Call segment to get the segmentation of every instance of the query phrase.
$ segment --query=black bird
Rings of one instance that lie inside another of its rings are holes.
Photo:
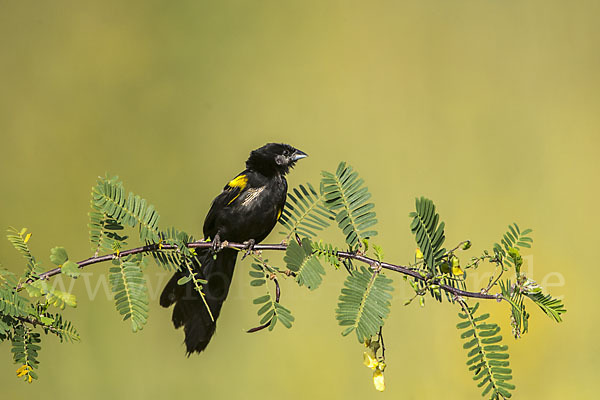
[[[308,155],[286,144],[269,143],[253,151],[246,162],[246,169],[229,182],[214,200],[204,222],[203,231],[205,238],[210,238],[217,249],[220,242],[224,241],[246,243],[249,248],[260,242],[271,232],[280,216],[285,203],[287,192],[287,183],[285,176],[298,160]],[[216,321],[229,290],[238,251],[225,248],[216,253],[215,259],[214,249],[204,249],[197,252],[192,264],[197,276],[207,281],[203,286],[203,291],[214,320],[212,320],[200,295],[195,289],[191,281],[183,285],[178,285],[178,279],[188,275],[187,268],[182,268],[174,274],[162,292],[160,299],[160,306],[169,307],[174,304],[172,319],[175,328],[184,327],[185,341],[188,356],[194,352],[200,352],[206,348],[215,330]]]

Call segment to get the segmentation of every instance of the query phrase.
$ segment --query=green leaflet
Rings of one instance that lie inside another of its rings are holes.
[[[47,303],[63,310],[66,304],[71,307],[76,307],[77,304],[75,295],[71,293],[57,290],[46,280],[36,280],[24,286],[30,297],[36,297],[45,296]]]
[[[525,310],[524,298],[528,298],[541,308],[543,312],[556,322],[562,322],[562,314],[567,311],[561,300],[552,297],[548,294],[544,295],[541,288],[522,274],[519,280],[521,286],[514,284],[509,280],[499,282],[503,298],[511,304],[511,324],[515,338],[519,338],[528,331],[528,325],[529,313]]]
[[[63,264],[61,268],[61,273],[73,278],[78,278],[81,273],[78,264],[72,261],[69,260]]]
[[[41,348],[39,344],[41,341],[40,334],[35,332],[21,324],[15,327],[14,334],[12,340],[12,349],[11,349],[15,363],[21,366],[17,370],[17,377],[24,377],[24,380],[30,382],[34,379],[38,378],[36,373],[32,370],[38,368],[39,361],[37,360],[38,352]]]
[[[114,297],[116,308],[119,313],[123,316],[123,320],[130,319],[133,332],[140,331],[147,322],[148,312],[148,295],[145,280],[140,265],[141,257],[129,257],[115,259],[116,265],[110,268],[109,273],[109,280]]]
[[[373,272],[362,265],[346,278],[339,299],[336,315],[339,325],[345,327],[341,335],[345,336],[355,330],[359,342],[363,343],[378,333],[389,313],[391,304],[392,280],[388,278],[381,272]]]
[[[7,288],[0,287],[0,313],[10,316],[20,317],[24,317],[30,314],[32,310],[28,299],[19,295],[15,290]]]
[[[64,263],[68,260],[68,255],[66,249],[63,247],[55,247],[51,249],[50,261],[54,264],[58,266],[62,265]]]
[[[345,236],[345,240],[352,251],[359,248],[363,239],[367,239],[377,235],[377,231],[372,228],[377,222],[374,204],[367,202],[371,196],[367,187],[363,186],[364,182],[358,175],[351,166],[347,166],[345,162],[341,162],[334,174],[322,170],[322,189],[326,207],[335,214],[335,220]]]
[[[178,246],[176,251],[155,251],[151,252],[152,256],[158,265],[168,271],[180,269],[185,262],[189,262],[195,253],[187,247],[187,243],[193,242],[194,238],[189,235],[185,232],[172,227],[160,233],[160,237],[161,243]]]
[[[442,246],[444,242],[445,238],[444,228],[445,226],[444,222],[439,222],[439,214],[436,213],[435,206],[431,200],[422,197],[416,199],[416,212],[412,212],[408,215],[413,218],[410,227],[412,232],[415,236],[417,244],[423,255],[425,263],[432,274],[436,273],[436,266],[439,262],[446,251]]]
[[[19,282],[19,281],[16,275],[10,271],[6,269],[2,268],[0,268],[0,287],[13,288],[17,286]]]
[[[287,248],[284,260],[287,264],[287,268],[296,273],[296,280],[300,286],[305,286],[311,290],[316,289],[321,283],[325,272],[316,255],[313,254],[313,248],[310,239],[304,238],[301,246],[295,241],[291,241]]]
[[[12,334],[13,327],[17,324],[16,320],[12,317],[0,312],[0,343],[10,338]]]
[[[313,254],[320,259],[324,260],[328,263],[333,266],[337,269],[340,267],[341,261],[337,256],[338,248],[330,244],[325,243],[322,241],[317,242],[312,242]]]
[[[193,261],[191,258],[191,254],[189,249],[183,243],[182,246],[178,246],[178,248],[181,248],[181,255],[182,253],[180,268],[183,272],[187,272],[187,276],[182,277],[177,281],[178,285],[184,285],[191,281],[193,284],[195,289],[200,295],[204,305],[212,321],[216,320],[215,319],[211,309],[206,299],[203,289],[202,285],[207,283],[207,281],[199,277],[199,273],[194,269]]]
[[[69,261],[68,252],[62,247],[53,247],[51,251],[50,259],[52,263],[60,267],[61,269],[61,273],[73,278],[77,278],[80,274],[80,272],[78,264],[72,261]]]
[[[317,231],[321,231],[330,225],[330,221],[334,219],[334,213],[323,205],[324,192],[323,194],[323,184],[318,193],[309,182],[292,190],[288,191],[286,203],[278,222],[288,231],[280,233],[285,234],[288,240],[296,234],[302,237],[306,237],[311,238],[315,236]]]
[[[46,328],[47,331],[54,334],[59,337],[61,342],[76,342],[80,341],[80,335],[70,321],[66,320],[59,314],[57,314],[48,316],[51,320],[50,324]]]
[[[104,187],[105,182],[115,185],[121,185],[117,177],[111,177],[107,175],[103,178],[99,176],[96,186],[92,188],[92,194],[90,203],[91,209],[89,215],[90,243],[95,255],[105,252],[109,253],[114,252],[126,243],[127,236],[123,236],[118,233],[125,229],[122,223],[111,217],[105,212],[103,204],[97,202],[95,193]]]
[[[95,206],[92,201],[92,210],[89,214],[90,220],[89,224],[91,245],[95,255],[105,252],[111,253],[122,246],[126,245],[126,240],[129,236],[123,236],[116,232],[124,231],[125,227],[114,219],[109,217],[104,212],[99,212],[100,208]]]
[[[28,244],[27,244],[32,234],[27,232],[27,228],[23,228],[19,231],[12,227],[9,227],[7,237],[9,241],[18,252],[23,255],[27,262],[27,266],[22,277],[25,280],[44,271],[36,261],[29,248]]]
[[[251,286],[264,286],[266,293],[254,299],[252,302],[260,307],[257,313],[260,319],[261,329],[268,326],[269,331],[273,330],[278,321],[287,328],[291,328],[292,324],[295,319],[290,310],[279,303],[277,297],[276,293],[272,293],[268,285],[266,285],[269,273],[262,264],[252,263],[251,266],[252,270],[248,272],[250,276],[255,279],[251,280]],[[253,328],[250,332],[258,330],[258,328]]]
[[[489,318],[489,314],[476,315],[479,306],[477,302],[474,307],[468,307],[464,301],[459,301],[464,311],[458,313],[459,318],[464,320],[456,325],[458,330],[465,330],[461,335],[461,339],[466,340],[463,346],[468,352],[467,367],[474,374],[473,378],[479,388],[483,388],[482,396],[490,395],[491,399],[509,398],[513,395],[509,392],[516,388],[513,384],[508,383],[512,378],[512,371],[509,364],[508,346],[498,344],[503,340],[500,334],[500,327],[494,323],[484,322]]]
[[[511,304],[511,321],[512,333],[515,338],[519,338],[524,334],[528,332],[528,323],[530,314],[526,311],[523,299],[523,294],[518,290],[512,291],[512,284],[510,280],[499,281],[499,286],[500,286],[503,298]]]
[[[501,244],[495,243],[493,247],[494,252],[502,257],[504,261],[511,265],[515,265],[515,258],[510,256],[511,248],[517,249],[517,254],[521,247],[530,248],[534,240],[529,236],[532,232],[531,228],[521,231],[519,227],[515,222],[514,224],[508,226],[508,229],[503,236],[501,240]],[[517,272],[520,268],[520,265],[517,265]]]
[[[545,295],[540,291],[532,293],[526,293],[525,295],[533,301],[551,318],[557,322],[562,322],[562,318],[561,315],[567,311],[564,305],[561,300],[552,297],[548,294]]]
[[[446,254],[446,249],[442,247],[445,240],[445,226],[444,222],[440,222],[440,218],[433,201],[423,197],[416,199],[416,211],[409,214],[412,219],[410,227],[419,248],[423,255],[423,261],[429,271],[432,275],[450,271],[450,257],[444,257]],[[450,276],[444,276],[440,278],[440,283],[459,289],[464,290],[465,286],[464,279]],[[433,298],[441,302],[443,297],[440,290],[430,290],[429,291]],[[426,286],[425,282],[415,280],[416,285],[421,289]],[[444,292],[448,301],[453,302],[452,298],[448,292]]]
[[[90,213],[90,236],[93,244],[102,238],[104,230],[110,222],[110,219],[114,220],[113,227],[121,225],[127,225],[132,227],[139,226],[140,241],[158,242],[160,234],[158,227],[159,216],[153,206],[148,204],[146,200],[130,192],[126,196],[126,192],[122,184],[117,177],[107,178],[99,178],[97,184],[92,190],[92,201],[93,217]],[[101,217],[102,213],[106,217]]]

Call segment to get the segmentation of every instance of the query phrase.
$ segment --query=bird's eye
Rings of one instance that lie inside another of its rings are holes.
[[[290,154],[289,150],[284,150],[283,155],[284,156],[288,157]]]

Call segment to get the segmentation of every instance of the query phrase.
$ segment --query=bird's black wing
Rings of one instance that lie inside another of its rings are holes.
[[[210,209],[205,219],[203,230],[205,236],[213,239],[217,232],[217,228],[215,225],[217,216],[222,209],[229,206],[231,204],[244,192],[248,184],[248,179],[247,170],[239,174],[226,185],[223,190],[213,201]]]

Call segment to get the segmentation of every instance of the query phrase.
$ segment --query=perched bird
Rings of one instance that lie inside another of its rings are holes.
[[[193,262],[193,268],[198,277],[208,281],[202,286],[211,315],[207,310],[203,300],[190,281],[183,285],[178,284],[179,279],[188,275],[187,268],[180,268],[168,282],[160,297],[160,306],[169,307],[174,304],[172,319],[175,328],[184,327],[185,341],[188,356],[194,352],[200,352],[206,348],[215,330],[216,321],[229,290],[238,251],[225,248],[219,251],[219,243],[223,241],[246,243],[249,248],[260,242],[271,232],[280,216],[286,201],[287,183],[285,176],[298,160],[307,156],[305,153],[286,144],[269,143],[253,151],[246,162],[246,169],[229,182],[214,200],[204,222],[203,231],[205,238],[210,238],[215,246],[211,249],[198,250]]]

